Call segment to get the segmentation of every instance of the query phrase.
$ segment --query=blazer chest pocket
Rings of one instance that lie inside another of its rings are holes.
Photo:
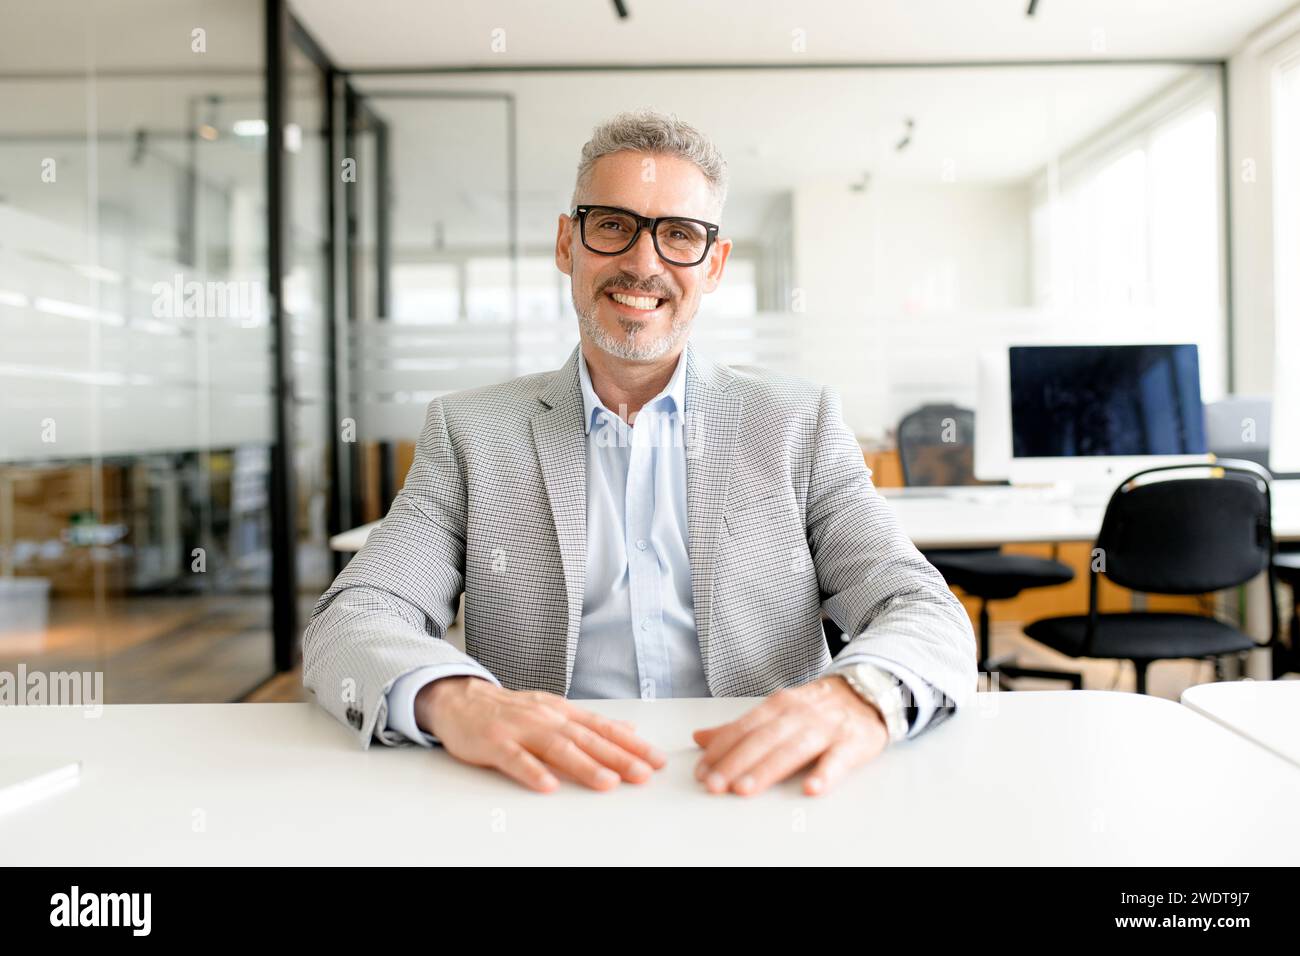
[[[811,558],[808,550],[806,526],[794,501],[781,498],[771,498],[725,513],[726,530],[719,554],[719,580],[744,588],[755,585],[787,593],[801,588],[814,577]]]
[[[743,539],[747,542],[782,544],[792,541],[806,541],[806,530],[794,502],[773,496],[725,513],[724,518],[728,539]]]

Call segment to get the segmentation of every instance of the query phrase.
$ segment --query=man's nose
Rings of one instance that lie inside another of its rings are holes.
[[[664,264],[654,246],[653,237],[649,230],[643,230],[631,248],[626,251],[622,256],[623,261],[628,270],[642,276],[664,273]]]

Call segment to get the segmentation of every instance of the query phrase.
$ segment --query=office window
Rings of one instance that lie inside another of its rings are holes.
[[[1067,174],[1041,176],[1031,217],[1034,304],[1072,317],[1090,316],[1089,328],[1157,341],[1191,341],[1199,346],[1205,398],[1213,401],[1226,388],[1226,333],[1222,298],[1219,117],[1211,94],[1183,103],[1143,125],[1087,163],[1075,163]]]
[[[392,268],[392,318],[396,323],[413,324],[444,324],[458,321],[460,313],[459,267],[454,263],[397,263]]]
[[[1300,55],[1281,63],[1274,74],[1273,119],[1274,141],[1274,255],[1276,367],[1274,377],[1274,412],[1271,463],[1275,470],[1289,472],[1300,471],[1300,384],[1295,373],[1296,356],[1300,355]]]

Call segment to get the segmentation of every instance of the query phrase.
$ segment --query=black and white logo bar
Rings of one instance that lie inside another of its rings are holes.
[[[50,922],[54,927],[131,927],[135,936],[149,936],[151,921],[151,893],[93,893],[81,894],[78,886],[72,885],[70,893],[57,893],[52,896]]]

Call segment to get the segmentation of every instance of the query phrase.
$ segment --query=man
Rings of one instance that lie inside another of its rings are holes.
[[[798,379],[713,364],[686,341],[702,295],[717,288],[733,243],[718,234],[726,190],[726,163],[708,139],[675,117],[648,112],[621,114],[596,129],[581,153],[572,211],[557,222],[556,264],[571,280],[581,342],[561,369],[431,401],[410,472],[387,517],[319,601],[304,637],[304,680],[324,707],[354,728],[363,742],[438,744],[464,762],[498,769],[530,788],[549,792],[564,776],[599,790],[649,779],[666,760],[627,724],[598,717],[570,700],[603,697],[763,696],[767,699],[736,721],[694,732],[702,753],[695,773],[708,791],[754,794],[808,766],[803,792],[818,794],[896,741],[935,725],[973,693],[976,680],[973,631],[961,604],[905,536],[875,488],[832,392]],[[463,591],[466,654],[444,640]],[[832,663],[823,628],[823,611],[844,631],[846,643]]]

